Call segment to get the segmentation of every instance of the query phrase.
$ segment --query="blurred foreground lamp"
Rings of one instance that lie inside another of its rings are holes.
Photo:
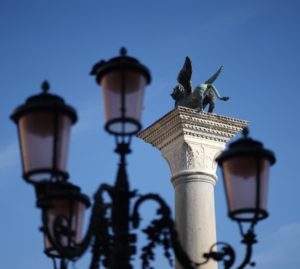
[[[239,226],[243,244],[247,246],[244,258],[241,263],[237,268],[242,269],[249,265],[254,267],[255,263],[251,261],[253,244],[257,243],[256,236],[254,229],[257,222],[268,217],[267,206],[269,171],[270,166],[275,163],[275,156],[272,152],[264,148],[262,143],[248,137],[248,128],[243,129],[243,138],[240,139],[230,144],[228,149],[222,152],[217,161],[222,170],[225,190],[228,206],[228,214],[231,219],[237,222]],[[229,244],[222,242],[218,242],[212,246],[209,253],[205,253],[204,257],[218,261],[223,261],[225,269],[232,268],[235,261],[235,251]],[[213,250],[218,245],[218,251]]]
[[[66,171],[67,156],[71,125],[77,121],[77,116],[75,110],[71,107],[67,105],[61,97],[48,93],[49,87],[48,83],[44,82],[42,86],[43,92],[40,94],[32,96],[27,99],[26,103],[17,107],[11,117],[18,127],[19,139],[21,150],[21,155],[23,167],[23,178],[32,183],[42,181],[62,181],[68,179],[68,174]]]
[[[150,83],[151,79],[149,70],[136,59],[132,57],[126,56],[127,53],[125,48],[121,48],[119,57],[113,58],[106,62],[102,60],[94,65],[90,75],[95,75],[97,83],[102,86],[106,121],[105,128],[110,134],[117,135],[132,135],[137,133],[141,128],[141,124],[140,122],[143,103],[144,91],[145,86]]]
[[[82,240],[82,230],[85,210],[90,206],[89,198],[80,192],[80,188],[72,184],[64,182],[57,182],[53,183],[44,182],[36,184],[37,200],[37,207],[41,208],[42,214],[43,225],[41,229],[44,233],[44,237],[45,253],[50,257],[54,258],[59,257],[61,258],[61,254],[66,250],[76,249],[77,245],[79,245]],[[62,258],[73,258],[68,256]]]
[[[269,178],[269,167],[275,163],[275,156],[271,151],[264,149],[262,143],[248,137],[248,130],[246,127],[243,131],[244,137],[229,145],[229,149],[224,151],[218,158],[217,161],[222,168],[224,183],[228,205],[229,215],[230,218],[237,221],[254,223],[268,217],[267,208],[268,184]]]

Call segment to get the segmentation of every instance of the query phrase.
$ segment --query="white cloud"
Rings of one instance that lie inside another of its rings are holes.
[[[292,223],[284,226],[279,229],[273,234],[270,237],[260,240],[261,248],[258,254],[252,259],[257,262],[257,266],[261,269],[268,269],[270,268],[274,269],[284,268],[299,268],[300,264],[300,257],[298,253],[300,249],[300,223]]]
[[[0,150],[0,172],[4,172],[6,170],[10,168],[17,163],[19,156],[19,151],[18,144],[15,142],[14,142],[1,149]]]

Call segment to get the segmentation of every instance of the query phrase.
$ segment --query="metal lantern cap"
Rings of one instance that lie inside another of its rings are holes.
[[[42,208],[46,208],[50,206],[51,206],[51,200],[55,199],[59,199],[76,200],[82,202],[87,208],[90,207],[90,200],[88,196],[84,194],[81,193],[81,189],[77,186],[67,182],[43,182],[35,184],[35,188],[37,197],[37,207]]]
[[[95,75],[96,77],[96,81],[100,84],[101,84],[101,80],[103,76],[110,72],[117,70],[123,70],[121,69],[136,71],[142,74],[143,74],[146,79],[148,85],[151,81],[151,77],[149,69],[145,66],[143,65],[135,58],[127,56],[127,52],[126,48],[122,47],[120,50],[120,55],[119,57],[115,57],[109,60],[110,61],[101,60],[97,63],[95,64],[90,73],[91,75]]]
[[[17,107],[11,116],[11,118],[16,124],[21,117],[26,114],[32,112],[48,111],[51,110],[59,112],[66,114],[70,117],[72,123],[74,124],[77,120],[77,114],[74,108],[66,104],[63,98],[48,92],[50,87],[48,82],[46,80],[42,85],[42,93],[29,97],[24,104]]]
[[[277,161],[273,152],[264,148],[262,143],[256,140],[254,140],[248,137],[249,132],[248,128],[244,128],[243,133],[244,137],[230,144],[229,143],[229,148],[221,153],[219,157],[218,156],[216,160],[221,167],[222,163],[226,160],[230,159],[231,158],[243,156],[249,156],[260,157],[268,159],[271,165],[272,165]]]

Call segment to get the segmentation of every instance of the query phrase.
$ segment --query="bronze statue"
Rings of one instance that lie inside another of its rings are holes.
[[[222,71],[224,67],[222,65],[213,76],[203,83],[199,85],[193,90],[192,89],[191,76],[192,78],[192,66],[190,58],[186,57],[184,65],[179,73],[177,78],[178,84],[173,90],[171,95],[175,102],[175,107],[182,106],[190,108],[195,109],[200,112],[204,110],[208,104],[209,106],[208,112],[211,113],[213,112],[215,105],[215,101],[216,97],[221,100],[226,101],[230,98],[228,97],[221,97],[221,96],[216,88],[213,84],[218,77]]]

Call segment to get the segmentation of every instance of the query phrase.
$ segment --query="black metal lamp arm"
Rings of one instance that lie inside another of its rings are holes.
[[[243,234],[243,238],[242,243],[246,245],[246,253],[243,261],[237,268],[237,269],[241,269],[245,268],[246,265],[255,266],[255,262],[252,262],[251,260],[253,252],[253,244],[257,243],[256,236],[254,232],[254,226],[252,226],[247,232],[246,234]]]
[[[165,202],[159,195],[150,193],[142,196],[137,200],[134,206],[133,210],[132,219],[133,227],[138,229],[140,221],[139,208],[144,202],[148,200],[152,200],[158,203],[160,207],[157,211],[157,214],[161,216],[161,218],[153,220],[149,226],[142,231],[148,236],[149,243],[143,248],[141,257],[142,261],[142,269],[150,269],[150,260],[152,260],[154,256],[153,250],[156,245],[163,245],[165,253],[164,254],[169,261],[172,266],[172,261],[170,253],[171,247],[174,251],[176,258],[183,267],[187,269],[195,269],[197,265],[196,263],[192,262],[184,250],[179,241],[177,232],[175,228],[175,224],[171,216],[171,212],[168,206]]]
[[[46,210],[42,210],[42,219],[43,227],[42,229],[49,241],[54,247],[57,251],[62,259],[74,260],[75,258],[77,259],[85,253],[89,246],[92,240],[94,240],[94,244],[100,240],[102,241],[106,239],[108,235],[108,223],[105,217],[106,211],[108,209],[108,205],[103,202],[103,193],[106,192],[110,194],[112,187],[106,184],[102,184],[99,188],[94,196],[94,204],[92,208],[92,211],[88,228],[86,234],[83,239],[79,244],[74,241],[72,247],[67,246],[63,246],[60,239],[63,236],[69,237],[69,238],[73,236],[74,232],[65,220],[67,221],[63,216],[57,216],[53,223],[53,227],[50,228],[48,224],[48,218]],[[50,230],[54,231],[53,235]]]
[[[110,224],[108,220],[105,216],[108,209],[111,209],[111,205],[103,202],[103,195],[106,191],[111,198],[113,187],[106,184],[102,184],[97,191],[94,196],[94,203],[92,215],[90,222],[89,230],[93,232],[92,253],[92,257],[90,265],[90,269],[98,269],[100,266],[100,260],[103,255],[105,258],[101,262],[106,266],[110,258],[111,238],[109,231]]]
[[[228,269],[232,268],[235,261],[235,257],[236,257],[234,249],[228,244],[223,242],[217,242],[210,248],[210,252],[204,254],[203,256],[208,260],[212,259],[215,261],[219,262],[223,262],[224,269]],[[253,252],[253,245],[257,242],[255,238],[256,238],[256,236],[253,230],[253,226],[245,233],[241,232],[243,238],[244,239],[240,242],[246,245],[246,253],[244,259],[241,263],[237,268],[238,269],[244,269],[247,265],[254,266],[255,266],[255,262],[252,262],[251,260]],[[220,250],[218,251],[214,251],[214,247],[215,248],[219,246],[221,246]]]
[[[218,242],[214,244],[213,244],[209,252],[204,254],[203,257],[207,259],[208,262],[211,258],[212,259],[217,262],[223,262],[224,269],[228,269],[231,268],[235,261],[235,253],[232,247],[228,244],[224,242]],[[216,248],[220,246],[220,250],[216,251],[213,250]]]

